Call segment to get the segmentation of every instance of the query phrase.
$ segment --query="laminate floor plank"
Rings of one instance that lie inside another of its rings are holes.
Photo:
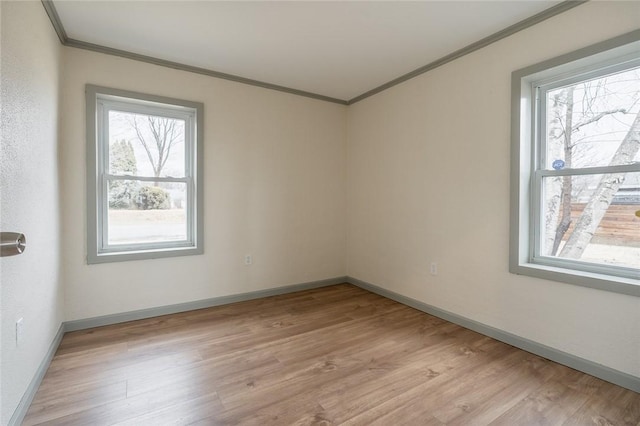
[[[149,425],[376,425],[640,425],[640,398],[639,394],[515,348],[501,342],[350,285],[344,284],[69,333],[66,333],[25,418],[24,425],[140,426]]]
[[[487,383],[482,381],[485,376],[494,379],[488,372],[496,373],[496,369],[506,367],[505,359],[492,359],[473,352],[461,351],[457,348],[452,348],[439,363],[430,364],[429,370],[425,372],[425,377],[408,388],[401,388],[389,394],[384,394],[384,387],[377,396],[366,395],[366,399],[373,404],[353,418],[348,419],[347,424],[367,424],[385,419],[389,421],[397,416],[398,411],[411,410],[412,417],[417,409],[418,414],[430,419],[432,423],[439,422],[444,424],[443,419],[438,419],[436,415],[445,408],[455,408],[456,401],[468,395],[469,387],[475,383],[476,377],[480,386]],[[508,345],[501,344],[496,347],[496,351],[503,350],[502,354],[505,358],[510,357],[517,358],[511,361],[517,363],[519,354],[511,354]],[[474,377],[474,382],[460,380],[460,375]],[[385,379],[379,382],[385,384]]]
[[[54,389],[48,392],[44,392],[32,402],[30,409],[30,415],[27,424],[39,424],[48,421],[52,421],[58,418],[67,416],[79,412],[87,410],[112,402],[124,400],[127,396],[127,381],[123,381],[109,384],[101,384],[103,383],[76,386],[71,389],[65,386]]]
[[[575,412],[572,416],[562,423],[563,426],[597,425],[608,426],[613,425],[638,426],[638,412],[634,413],[631,408],[622,409],[616,404],[612,404],[610,400],[598,396],[594,396],[589,398],[582,409]]]
[[[492,424],[497,425],[529,424],[544,425],[558,425],[562,424],[577,413],[585,404],[590,397],[584,394],[571,389],[554,381],[545,384],[536,392],[528,396],[495,420]]]
[[[191,399],[185,400],[173,403],[169,403],[157,410],[150,410],[139,416],[115,423],[109,423],[110,425],[125,426],[153,426],[165,424],[174,425],[191,425],[208,417],[210,420],[208,424],[213,425],[222,424],[214,419],[223,409],[216,393],[210,394],[198,395]]]

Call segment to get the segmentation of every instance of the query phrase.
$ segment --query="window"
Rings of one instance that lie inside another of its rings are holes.
[[[510,266],[511,272],[640,296],[640,53],[640,30],[513,73],[512,182],[511,253]]]
[[[203,231],[202,140],[203,104],[88,85],[86,89],[87,113],[87,175],[88,263],[96,263],[198,254],[203,252]]]

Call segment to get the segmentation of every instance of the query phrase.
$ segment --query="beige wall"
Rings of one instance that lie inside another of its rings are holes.
[[[59,85],[60,43],[40,2],[4,2],[0,3],[1,17],[1,48],[0,84],[1,94],[0,195],[1,199],[0,230],[23,232],[27,237],[27,249],[21,256],[0,258],[0,316],[1,320],[0,357],[1,392],[0,424],[7,424],[45,355],[63,319],[63,297],[59,269],[60,247],[58,185],[58,89]],[[23,317],[23,341],[16,347],[15,334],[15,320]]]
[[[348,275],[480,322],[636,376],[640,376],[640,298],[509,274],[508,269],[510,173],[510,84],[512,71],[638,28],[639,2],[590,2],[354,105],[348,111],[347,211]],[[431,276],[428,269],[431,262],[439,263],[439,275]]]
[[[73,320],[191,301],[337,277],[345,275],[345,189],[346,107],[274,91],[72,48],[64,48],[61,161],[64,247],[63,266],[66,288],[66,320]],[[205,104],[205,197],[205,255],[93,265],[86,265],[85,101],[84,88],[87,83],[201,102]],[[244,266],[244,254],[253,255],[253,266]]]

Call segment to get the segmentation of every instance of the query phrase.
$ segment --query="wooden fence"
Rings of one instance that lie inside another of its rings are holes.
[[[620,245],[640,247],[640,217],[636,217],[636,212],[640,209],[640,205],[610,205],[594,235],[592,242],[596,244]],[[565,235],[564,239],[566,240],[572,232],[574,227],[586,204],[572,204],[572,223]]]

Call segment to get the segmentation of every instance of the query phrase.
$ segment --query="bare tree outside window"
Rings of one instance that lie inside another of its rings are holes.
[[[168,161],[171,156],[171,151],[174,146],[184,141],[184,122],[176,119],[149,115],[141,116],[132,113],[127,120],[135,132],[137,140],[144,149],[152,168],[155,177],[160,177],[163,170]]]

